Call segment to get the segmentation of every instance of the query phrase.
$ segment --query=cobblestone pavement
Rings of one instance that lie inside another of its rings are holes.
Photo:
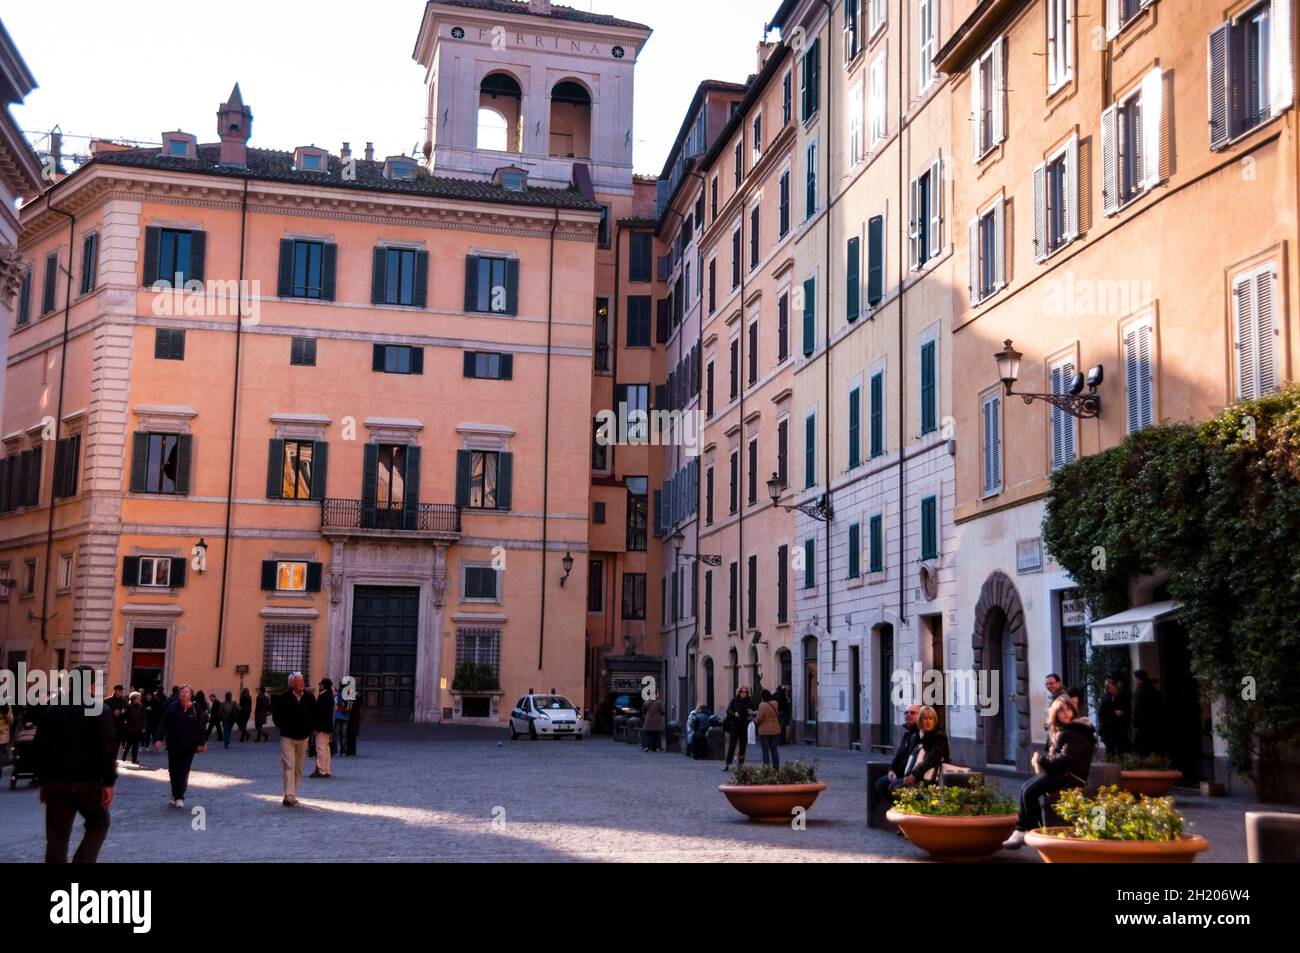
[[[720,762],[696,762],[678,753],[649,754],[606,738],[530,742],[505,740],[504,732],[424,726],[371,726],[362,734],[359,758],[336,758],[331,780],[303,778],[298,809],[283,808],[278,742],[213,745],[197,758],[184,811],[169,808],[165,755],[149,752],[141,769],[123,763],[102,861],[264,861],[348,859],[362,861],[913,861],[925,856],[899,837],[865,827],[865,756],[842,750],[785,747],[783,757],[815,757],[828,788],[808,814],[806,829],[749,823],[729,806],[716,787],[725,779]],[[7,772],[0,786],[0,862],[39,861],[44,856],[43,817],[36,790],[23,781],[11,792]],[[1204,861],[1244,861],[1243,811],[1252,808],[1247,801],[1188,797],[1183,804],[1191,829],[1207,836],[1213,847]],[[1033,850],[999,853],[991,862],[1038,862]]]

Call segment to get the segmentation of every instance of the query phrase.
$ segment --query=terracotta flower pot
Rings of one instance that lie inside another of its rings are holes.
[[[809,809],[827,785],[820,782],[783,785],[720,785],[719,790],[723,793],[734,808],[754,821],[769,823],[787,823],[791,820],[795,807]]]
[[[1032,831],[1026,833],[1024,842],[1038,851],[1043,860],[1048,863],[1188,863],[1195,861],[1196,854],[1209,848],[1208,842],[1198,835],[1185,835],[1173,841],[1140,841],[1094,840],[1056,836],[1068,828],[1050,828],[1048,832]]]
[[[1121,787],[1135,794],[1157,797],[1166,795],[1182,777],[1181,772],[1176,770],[1122,770],[1121,775]]]
[[[910,842],[938,859],[960,861],[977,861],[995,854],[1014,830],[1017,820],[1017,814],[944,816],[911,814],[890,809],[885,817],[898,826]]]

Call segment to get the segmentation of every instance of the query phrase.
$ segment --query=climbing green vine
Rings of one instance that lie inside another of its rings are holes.
[[[1204,424],[1149,427],[1131,435],[1118,446],[1063,467],[1052,476],[1043,528],[1045,547],[1074,578],[1095,619],[1129,607],[1129,583],[1134,577],[1168,571],[1170,597],[1184,604],[1182,621],[1188,632],[1193,670],[1204,697],[1222,701],[1217,720],[1234,767],[1254,776],[1262,797],[1272,794],[1279,780],[1280,751],[1300,739],[1300,386],[1231,407]]]

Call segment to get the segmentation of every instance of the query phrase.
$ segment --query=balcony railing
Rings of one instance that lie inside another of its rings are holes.
[[[409,509],[402,505],[378,504],[371,510],[361,500],[323,499],[321,509],[321,525],[323,529],[346,530],[352,529],[397,532],[414,532],[454,534],[461,532],[460,508],[453,504],[437,504],[423,503]]]

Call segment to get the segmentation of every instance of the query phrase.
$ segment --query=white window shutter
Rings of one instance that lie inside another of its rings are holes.
[[[1127,332],[1124,337],[1124,352],[1127,406],[1127,429],[1130,433],[1140,429],[1140,413],[1139,368],[1137,332],[1135,329]]]
[[[973,161],[978,162],[982,154],[983,128],[983,119],[981,89],[981,61],[977,59],[971,68],[971,119],[972,153]]]
[[[943,212],[945,193],[942,175],[942,158],[935,160],[931,168],[929,180],[930,192],[929,251],[931,259],[941,253],[943,246],[942,232]]]
[[[1047,257],[1048,251],[1047,220],[1046,163],[1040,163],[1034,168],[1033,177],[1034,225],[1034,250],[1035,260],[1042,261]]]
[[[1057,9],[1055,0],[1048,0],[1045,6],[1047,36],[1048,90],[1055,89],[1060,78],[1057,74],[1057,59],[1056,52],[1058,48],[1060,27],[1057,22]]]
[[[1106,0],[1106,35],[1107,39],[1112,39],[1118,35],[1121,25],[1120,21],[1121,17],[1121,0]]]
[[[1063,444],[1065,427],[1063,419],[1064,413],[1054,405],[1051,409],[1052,437],[1052,457],[1051,464],[1053,469],[1059,468],[1065,461]],[[1063,394],[1066,386],[1063,382],[1064,374],[1064,366],[1052,367],[1050,374],[1051,393],[1058,395]]]
[[[1255,323],[1258,358],[1257,387],[1259,397],[1277,390],[1277,375],[1275,351],[1274,308],[1274,293],[1275,273],[1271,267],[1257,273],[1255,289]]]
[[[1063,185],[1064,201],[1064,237],[1067,242],[1077,238],[1079,233],[1079,141],[1077,131],[1071,138],[1066,151],[1064,166],[1064,181]]]
[[[1119,209],[1119,200],[1118,131],[1117,127],[1118,107],[1112,104],[1101,115],[1101,141],[1103,184],[1103,210],[1106,215],[1113,215]]]
[[[1137,328],[1138,353],[1137,357],[1139,366],[1138,377],[1140,388],[1139,408],[1140,426],[1145,427],[1154,424],[1153,403],[1152,328],[1146,324]]]
[[[993,254],[994,258],[994,289],[998,290],[1005,286],[1006,281],[1005,208],[1003,199],[999,199],[993,210],[994,220]]]
[[[1210,33],[1208,40],[1207,72],[1208,76],[1208,112],[1210,149],[1219,149],[1225,146],[1231,137],[1229,52],[1230,24],[1225,22]]]
[[[992,106],[992,141],[996,144],[1006,139],[1006,101],[1005,78],[1006,52],[1006,37],[999,37],[994,46],[992,60],[992,85],[993,89]]]
[[[1075,0],[1067,0],[1062,9],[1065,19],[1059,29],[1064,55],[1063,59],[1065,72],[1064,80],[1073,74],[1073,17]]]
[[[909,267],[914,269],[918,266],[919,258],[919,194],[920,184],[919,179],[912,179],[910,183],[909,196]]]
[[[985,399],[982,406],[984,490],[985,495],[997,492],[1000,488],[1000,399],[996,394]]]
[[[994,397],[991,403],[991,426],[993,438],[992,443],[992,475],[993,479],[992,486],[996,491],[1001,489],[1000,416],[1001,401],[1000,397]]]
[[[1252,279],[1248,276],[1234,281],[1233,296],[1234,318],[1234,334],[1236,351],[1237,399],[1252,399],[1257,396],[1255,371],[1257,350],[1255,346],[1254,336],[1257,324],[1254,319],[1254,291]]]
[[[1163,93],[1163,74],[1157,66],[1146,73],[1141,84],[1141,134],[1143,141],[1141,147],[1141,188],[1145,190],[1153,187],[1161,181],[1161,144]]]
[[[1269,95],[1271,115],[1275,115],[1291,106],[1293,99],[1293,61],[1291,27],[1291,0],[1272,0],[1270,14]]]
[[[980,300],[980,259],[979,222],[978,218],[972,218],[969,224],[969,295],[972,305]]]

